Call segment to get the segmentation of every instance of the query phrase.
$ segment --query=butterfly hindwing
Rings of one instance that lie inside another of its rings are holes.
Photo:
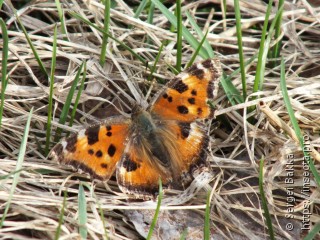
[[[144,156],[139,155],[138,150],[131,146],[129,151],[124,153],[117,169],[117,181],[119,186],[122,191],[126,193],[131,194],[138,196],[155,195],[158,190],[159,177],[161,178],[162,184],[167,187],[171,181],[170,172],[161,170],[157,168],[157,165],[151,165],[152,156]]]
[[[191,168],[197,168],[206,165],[206,155],[205,155],[208,144],[208,137],[204,130],[203,124],[195,122],[189,122],[171,121],[168,125],[169,131],[174,132],[176,136],[176,144],[177,150],[180,154],[182,156],[178,159],[181,170],[183,174],[190,172]]]
[[[141,141],[140,136],[137,136],[129,141],[127,147],[117,168],[117,180],[120,187],[124,192],[138,196],[151,194],[154,195],[158,190],[158,183],[160,177],[164,188],[170,186],[176,188],[181,188],[190,182],[191,178],[190,171],[206,165],[205,156],[206,149],[208,142],[208,138],[200,124],[195,122],[189,123],[172,120],[165,121],[165,123],[158,121],[154,121],[157,133],[156,137],[161,143],[157,148],[169,149],[168,156],[162,158],[167,153],[160,151],[158,155],[158,150],[153,148],[146,143],[142,144],[135,144]],[[151,146],[154,141],[150,138]],[[164,161],[168,158],[168,162]]]

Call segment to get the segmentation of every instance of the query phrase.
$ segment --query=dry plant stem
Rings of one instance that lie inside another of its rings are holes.
[[[269,108],[269,107],[265,102],[261,101],[260,101],[259,105],[260,109],[269,119],[271,124],[276,127],[279,127],[284,131],[298,144],[299,144],[299,140],[295,133],[293,129],[286,124],[282,119],[277,116],[273,110]],[[313,159],[318,160],[316,161],[320,162],[320,155],[311,145],[311,151],[310,153]]]

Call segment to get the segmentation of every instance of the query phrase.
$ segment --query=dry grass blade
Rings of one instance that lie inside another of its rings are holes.
[[[15,171],[12,182],[12,186],[10,190],[10,193],[6,202],[4,205],[5,206],[4,211],[2,214],[2,216],[0,224],[0,228],[2,228],[5,224],[6,219],[8,212],[11,207],[11,204],[14,193],[19,182],[19,179],[21,171],[23,164],[24,156],[25,156],[30,128],[31,119],[33,112],[33,108],[32,108],[29,114],[25,128],[19,151],[19,153],[16,165]]]
[[[0,217],[6,216],[0,231],[0,239],[77,239],[81,237],[89,239],[135,239],[146,237],[154,216],[156,201],[136,201],[121,192],[114,176],[107,182],[92,182],[86,175],[80,174],[53,161],[44,154],[48,113],[51,117],[52,136],[62,129],[61,137],[114,115],[128,116],[133,106],[137,103],[146,107],[167,81],[175,76],[174,68],[177,58],[176,33],[170,29],[171,24],[177,24],[173,13],[177,7],[168,0],[163,5],[157,0],[147,1],[139,8],[137,1],[110,1],[110,12],[105,12],[104,4],[98,0],[23,1],[0,2],[8,37],[8,48],[3,40],[0,44],[1,51],[8,52],[8,62],[1,67],[1,73],[7,72],[8,82],[4,83],[5,76],[1,76],[1,102],[3,106],[0,133]],[[271,30],[265,52],[274,46],[284,60],[283,71],[292,112],[288,113],[280,86],[281,66],[273,66],[267,57],[262,78],[263,85],[258,92],[252,94],[257,67],[257,59],[267,7],[265,1],[256,0],[252,1],[239,0],[245,78],[248,98],[243,98],[234,6],[234,1],[196,1],[182,1],[181,9],[182,21],[181,64],[182,70],[194,57],[196,62],[207,56],[214,56],[220,59],[224,73],[224,79],[217,98],[213,103],[217,119],[204,123],[209,136],[208,161],[212,170],[207,176],[203,171],[185,192],[174,190],[165,190],[152,236],[160,236],[164,239],[203,239],[205,235],[219,239],[264,239],[268,237],[259,191],[259,160],[264,158],[263,189],[276,239],[298,239],[302,236],[319,238],[320,207],[319,188],[299,145],[299,138],[293,129],[298,126],[314,161],[314,170],[319,172],[320,90],[319,44],[320,22],[316,12],[320,6],[317,1],[284,1],[282,14],[277,13],[278,6],[270,6],[269,27],[274,19],[282,15],[276,22],[281,24],[275,37]],[[22,168],[16,169],[28,114],[34,108]],[[55,25],[57,27],[56,64],[51,88],[47,75],[51,69]],[[65,123],[58,122],[66,102],[72,110],[72,117],[65,115]],[[86,64],[85,74],[78,73],[81,83],[73,83],[82,62]],[[34,50],[30,46],[17,20],[13,6],[26,31]],[[206,210],[207,192],[212,194],[210,211]],[[107,38],[105,48],[105,60],[100,61],[101,49]],[[76,91],[72,98],[67,96],[71,88]],[[105,16],[110,17],[108,26],[104,25]],[[52,114],[48,110],[52,96]],[[246,112],[250,107],[259,105],[250,112]],[[6,35],[2,24],[1,35]],[[294,116],[296,126],[290,122]],[[19,175],[19,181],[14,181],[15,176]],[[79,188],[81,182],[86,188]],[[0,61],[5,63],[5,55]],[[35,51],[40,59],[34,56]]]

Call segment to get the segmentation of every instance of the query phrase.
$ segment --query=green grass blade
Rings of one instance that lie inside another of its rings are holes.
[[[151,239],[153,233],[158,217],[160,210],[161,203],[163,195],[162,184],[161,179],[159,179],[159,192],[157,206],[156,208],[154,217],[152,223],[151,223],[149,231],[146,239],[149,240]]]
[[[91,22],[84,18],[80,15],[74,12],[70,12],[70,16],[71,15],[75,18],[82,21],[90,26],[94,28],[100,32],[107,35],[107,36],[115,41],[128,51],[135,57],[145,65],[147,64],[147,61],[142,57],[136,53],[129,47],[125,44],[119,40],[103,30],[95,25],[96,24],[91,23]]]
[[[108,239],[108,234],[106,226],[106,221],[104,216],[104,212],[99,201],[97,201],[100,215],[102,223],[104,227],[104,231],[105,239],[108,240],[109,238]]]
[[[60,29],[62,33],[63,34],[65,35],[64,40],[67,41],[68,41],[67,34],[67,32],[65,24],[65,19],[64,14],[62,9],[61,4],[59,0],[55,0],[55,3],[57,8],[60,21],[61,25],[61,29]]]
[[[254,82],[253,91],[254,92],[256,92],[262,90],[265,71],[265,68],[271,40],[276,22],[280,15],[283,8],[283,6],[282,6],[275,16],[270,26],[268,34],[268,36],[265,40],[265,33],[262,33],[263,37],[261,38],[261,42],[263,38],[263,46],[260,42],[260,47],[258,56],[258,60],[256,73]],[[248,112],[252,112],[255,108],[255,106],[249,107]],[[257,98],[256,96],[251,99],[252,100],[253,100]],[[267,16],[268,14],[268,19],[270,14],[271,13],[269,13],[265,15]]]
[[[187,237],[188,232],[188,228],[185,228],[180,237],[180,240],[185,240]]]
[[[259,91],[262,85],[261,83],[263,78],[264,70],[265,65],[263,65],[264,61],[263,60],[265,54],[264,53],[268,50],[265,50],[265,42],[268,25],[270,13],[272,8],[273,0],[270,0],[268,5],[266,13],[263,27],[262,32],[259,51],[258,58],[258,60],[256,72],[253,89],[253,92],[255,92]]]
[[[281,30],[282,18],[283,10],[284,0],[279,0],[278,6],[278,10],[280,13],[278,18],[276,22],[275,30],[275,34],[274,38],[277,39],[279,38],[281,34]],[[272,58],[278,58],[280,55],[280,50],[282,41],[280,39],[275,45],[273,48],[272,53]],[[275,62],[274,61],[274,66],[275,66],[279,63]]]
[[[177,28],[177,18],[158,0],[151,0],[155,5],[166,17],[173,26]],[[199,44],[199,43],[195,37],[190,33],[186,27],[182,26],[182,34],[186,41],[195,49],[196,49]],[[207,59],[209,58],[209,54],[207,53],[206,49],[202,47],[200,51],[199,50],[199,54],[203,59]]]
[[[239,56],[240,64],[241,75],[242,85],[242,95],[243,99],[246,99],[247,95],[246,78],[245,68],[244,63],[244,59],[242,41],[242,35],[241,20],[241,16],[240,9],[239,0],[234,0],[234,4],[236,20],[237,39]]]
[[[134,15],[134,18],[139,18],[140,15],[142,11],[143,11],[147,4],[149,0],[145,0],[141,1],[141,2]]]
[[[292,126],[299,141],[301,149],[303,150],[304,158],[307,162],[313,175],[318,186],[320,187],[320,178],[319,174],[316,169],[310,155],[309,151],[306,151],[306,150],[303,137],[297,120],[294,114],[294,112],[292,108],[289,96],[287,90],[286,82],[285,77],[285,67],[283,58],[282,57],[281,64],[281,72],[280,85],[285,105],[291,122]]]
[[[206,31],[206,33],[203,37],[198,47],[194,53],[193,54],[191,58],[186,67],[186,68],[191,67],[195,60],[198,55],[199,52],[202,46],[206,39],[208,31],[207,33]]]
[[[181,72],[182,54],[182,28],[183,24],[182,21],[181,4],[181,0],[176,0],[176,14],[177,24],[176,22],[177,28],[177,40],[176,44],[177,48],[176,63],[176,69],[180,72]]]
[[[147,23],[152,24],[153,24],[154,14],[154,12],[155,6],[153,2],[151,2],[150,5],[148,13]],[[149,44],[151,43],[151,39],[148,35],[147,39],[147,43]]]
[[[48,109],[47,123],[46,130],[46,138],[45,151],[45,155],[47,156],[49,152],[50,143],[51,133],[52,111],[53,101],[53,94],[54,76],[56,64],[56,58],[57,38],[57,27],[56,25],[54,29],[53,48],[52,56],[51,71],[49,80],[50,82],[49,92]]]
[[[259,189],[261,201],[261,202],[264,212],[263,216],[264,215],[267,225],[270,239],[273,240],[275,239],[273,227],[267,203],[267,200],[264,193],[263,182],[263,175],[264,159],[261,159],[260,161],[259,180]]]
[[[65,102],[63,106],[62,111],[60,115],[59,122],[61,124],[65,124],[69,111],[76,87],[79,81],[81,72],[83,67],[84,63],[82,63],[78,70],[77,74],[72,84],[68,94]],[[57,128],[54,140],[54,142],[57,142],[60,137],[62,130],[61,128]]]
[[[188,10],[186,13],[186,15],[187,17],[190,22],[191,26],[194,28],[197,33],[199,37],[203,39],[204,38],[204,42],[203,44],[200,43],[198,47],[199,49],[200,50],[199,46],[203,45],[207,52],[209,56],[209,58],[214,58],[214,53],[212,47],[206,37],[205,39],[204,36],[203,32],[202,31],[194,19],[189,12]],[[207,31],[205,35],[209,34],[208,33]]]
[[[151,81],[154,71],[155,73],[157,63],[158,63],[160,57],[163,49],[164,44],[162,43],[158,51],[158,53],[155,60],[154,64],[151,68],[150,74],[148,78],[148,81]]]
[[[24,170],[22,167],[21,169],[17,170],[14,171],[9,173],[10,174],[2,175],[0,176],[0,180],[3,180],[8,178],[13,175],[14,175],[18,172],[20,172]],[[1,183],[0,186],[2,186]]]
[[[228,76],[227,77],[224,73],[221,80],[221,84],[231,104],[234,105],[245,102],[241,95],[237,88],[235,87],[231,81],[231,78],[236,75],[238,75],[241,69],[242,68],[238,68],[238,69],[234,71]],[[245,67],[249,64],[250,64],[257,58],[257,54],[253,56],[252,57],[244,63]]]
[[[210,198],[211,192],[208,192],[207,196],[206,205],[205,213],[204,230],[204,238],[205,240],[209,240],[210,238]]]
[[[238,75],[241,70],[241,67],[237,69],[232,73],[228,76],[227,77],[224,73],[221,81],[221,85],[222,85],[229,100],[232,105],[234,105],[239,104],[244,102],[244,100],[241,95],[240,93],[231,82],[231,78],[236,75]],[[257,58],[257,54],[256,54],[244,63],[245,67],[250,64]]]
[[[263,68],[262,69],[262,74],[259,75],[261,76],[264,76],[264,71],[266,64],[269,48],[272,38],[275,27],[278,21],[278,20],[282,14],[283,9],[284,5],[282,5],[278,10],[269,28],[268,35],[265,42],[265,52],[263,52],[262,63]],[[262,90],[262,86],[264,78],[262,77],[259,85],[259,90]]]
[[[317,237],[320,231],[320,223],[317,223],[307,235],[304,239],[305,240],[312,240],[317,239]]]
[[[178,71],[172,66],[168,64],[166,64],[169,69],[176,75],[180,73],[179,71]]]
[[[56,240],[60,239],[61,229],[62,223],[63,225],[64,213],[66,205],[67,193],[68,192],[64,191],[64,197],[61,209],[59,216],[59,221],[58,226],[56,230],[54,240]]]
[[[87,239],[87,229],[86,225],[87,221],[87,206],[85,194],[84,189],[82,183],[79,186],[78,203],[79,227],[79,232],[81,239]]]
[[[110,17],[111,1],[109,0],[104,0],[105,9],[104,12],[104,27],[103,32],[104,30],[103,37],[102,45],[101,47],[100,62],[99,62],[102,67],[105,63],[106,56],[106,52],[108,40],[108,34],[104,34],[109,32]]]
[[[226,24],[227,20],[226,22],[227,16],[226,17],[227,13],[226,15],[227,11],[227,0],[223,0],[221,3],[222,14],[223,24],[223,29],[226,30]]]
[[[268,21],[272,7],[273,0],[271,0],[268,5],[268,7],[266,13],[264,24],[261,39],[260,46],[259,50],[257,68],[254,82],[253,91],[254,92],[256,92],[262,90],[265,68],[268,52],[271,40],[275,26],[279,18],[282,14],[282,12],[284,5],[280,6],[269,28],[268,35],[267,39],[266,36],[265,38],[267,32],[268,22]]]
[[[241,67],[240,67],[237,69],[232,73],[228,76],[227,77],[224,73],[221,80],[221,84],[223,87],[227,97],[231,104],[234,105],[239,104],[244,102],[244,100],[241,95],[239,91],[235,87],[231,81],[232,77],[236,75],[238,75],[241,70]],[[245,67],[250,64],[257,58],[257,54],[256,54],[244,63]]]
[[[221,80],[221,84],[231,104],[234,105],[241,103],[245,102],[244,101],[240,93],[233,84],[230,79],[230,78],[227,77],[226,74],[223,73]]]
[[[72,126],[73,124],[73,123],[75,116],[77,108],[80,98],[82,92],[84,88],[84,84],[86,77],[86,62],[84,62],[80,68],[81,70],[83,65],[83,75],[80,86],[78,90],[77,96],[75,100],[71,115],[70,121],[69,122],[69,126]]]
[[[150,3],[150,8],[149,8],[147,21],[149,24],[153,24],[154,14],[154,12],[155,6],[153,2]]]
[[[2,228],[6,217],[10,207],[12,198],[19,180],[20,172],[19,170],[21,169],[26,151],[26,148],[28,140],[30,125],[32,115],[33,111],[33,107],[29,113],[26,125],[20,147],[15,171],[17,172],[14,174],[9,196],[7,200],[4,212],[3,212],[0,224],[0,228]]]
[[[46,77],[49,78],[49,76],[35,48],[25,28],[20,20],[19,16],[18,15],[15,10],[15,9],[12,10],[15,12],[15,16],[19,25],[21,28],[31,49],[39,66],[42,73],[45,74]]]
[[[1,95],[0,114],[0,128],[1,130],[3,112],[4,108],[4,104],[5,94],[6,87],[8,83],[7,72],[8,52],[9,51],[8,46],[8,42],[9,42],[7,30],[6,26],[2,18],[0,18],[1,31],[2,35],[2,42],[3,46],[2,53],[1,72]]]

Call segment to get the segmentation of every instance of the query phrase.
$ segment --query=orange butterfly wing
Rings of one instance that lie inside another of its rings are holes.
[[[208,142],[208,138],[202,128],[196,123],[184,123],[172,120],[173,121],[167,121],[165,129],[159,131],[157,138],[163,140],[163,146],[170,151],[169,156],[165,158],[167,162],[165,160],[159,161],[159,154],[167,155],[160,151],[158,155],[156,150],[146,154],[143,145],[129,145],[118,165],[117,172],[117,178],[118,184],[122,191],[126,193],[133,194],[137,197],[149,195],[156,195],[159,187],[158,184],[160,177],[162,182],[163,188],[171,187],[176,188],[180,188],[186,186],[192,179],[192,175],[190,172],[202,166],[206,166],[206,157],[205,153]]]
[[[126,193],[136,195],[134,196],[139,198],[150,195],[154,195],[158,192],[158,188],[159,178],[161,178],[163,186],[166,187],[172,181],[170,174],[165,174],[167,173],[156,168],[156,165],[152,165],[147,156],[139,158],[138,148],[130,147],[130,151],[125,153],[122,158],[117,169],[117,182],[121,190]]]
[[[108,119],[109,120],[98,125],[94,125],[68,138],[63,140],[53,148],[51,155],[61,163],[67,165],[69,165],[78,170],[82,170],[83,172],[87,173],[92,177],[101,180],[108,180],[114,171],[117,163],[120,159],[124,151],[130,122],[130,119],[125,119],[121,117]]]
[[[173,122],[168,125],[169,130],[176,134],[176,139],[177,150],[181,156],[178,160],[182,175],[188,175],[192,171],[197,168],[201,166],[206,166],[206,149],[208,145],[209,140],[207,135],[202,124],[195,122]]]
[[[155,114],[159,115],[163,119],[171,119],[190,122],[199,119],[205,119],[213,116],[213,110],[206,102],[211,101],[217,96],[218,86],[221,74],[221,68],[219,60],[215,59],[208,59],[201,63],[195,64],[188,69],[178,75],[170,81],[166,89],[159,96],[151,107],[150,111]]]
[[[219,60],[207,60],[194,65],[171,80],[164,90],[154,101],[149,110],[152,120],[151,131],[156,133],[153,139],[142,135],[134,142],[140,142],[144,144],[131,144],[125,152],[125,155],[119,163],[117,170],[117,176],[118,184],[124,192],[141,195],[156,194],[158,187],[158,181],[160,177],[165,188],[171,186],[178,188],[187,184],[192,180],[192,175],[193,171],[206,165],[206,150],[208,143],[208,137],[205,132],[202,124],[195,120],[206,119],[212,117],[213,111],[207,103],[216,97],[221,73]],[[152,149],[152,146],[146,147],[149,143],[152,145],[156,143],[159,149]],[[142,114],[148,117],[148,112]]]

